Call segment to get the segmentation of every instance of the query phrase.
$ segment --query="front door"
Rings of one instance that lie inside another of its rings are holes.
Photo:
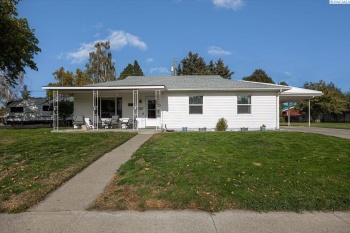
[[[158,123],[156,111],[156,101],[154,97],[147,97],[146,100],[146,127],[158,126]]]

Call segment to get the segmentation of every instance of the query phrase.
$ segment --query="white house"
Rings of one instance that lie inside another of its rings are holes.
[[[70,93],[74,94],[74,115],[80,115],[91,118],[97,126],[97,118],[108,119],[117,115],[122,118],[129,118],[137,121],[135,127],[140,128],[154,127],[180,130],[184,127],[195,130],[199,128],[214,129],[218,120],[223,117],[228,121],[229,130],[237,130],[245,126],[251,129],[257,129],[264,124],[269,129],[279,129],[279,105],[281,101],[290,102],[322,95],[322,92],[280,85],[225,79],[219,76],[214,76],[165,76],[161,77],[143,76],[130,76],[123,80],[99,83],[77,87],[42,87],[46,90],[52,90],[55,97],[60,92]]]

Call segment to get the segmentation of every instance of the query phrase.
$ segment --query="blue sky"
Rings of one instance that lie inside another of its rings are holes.
[[[19,17],[27,18],[31,28],[35,29],[35,33],[40,42],[39,47],[43,50],[35,58],[39,71],[27,69],[26,82],[32,92],[32,96],[45,96],[41,88],[51,82],[55,82],[52,73],[62,67],[73,72],[78,68],[84,69],[88,56],[95,42],[110,40],[112,54],[118,75],[127,65],[137,59],[145,75],[155,76],[164,75],[171,75],[170,69],[174,58],[178,61],[186,57],[189,51],[199,54],[207,62],[221,58],[230,69],[235,72],[231,79],[239,80],[249,75],[257,68],[263,69],[275,82],[286,81],[289,85],[301,87],[305,82],[331,81],[344,92],[350,89],[350,5],[330,5],[328,0],[163,0],[22,0],[18,6]]]

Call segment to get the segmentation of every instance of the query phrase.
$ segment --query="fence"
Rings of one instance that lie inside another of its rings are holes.
[[[321,117],[321,122],[333,122],[346,123],[350,123],[350,112],[346,112],[342,114],[322,114]]]

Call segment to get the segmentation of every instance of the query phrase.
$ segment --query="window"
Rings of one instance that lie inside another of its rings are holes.
[[[203,114],[203,96],[190,96],[189,99],[189,114]]]
[[[251,114],[251,96],[238,96],[237,99],[237,113],[240,114]]]
[[[102,99],[101,102],[101,118],[112,118],[110,117],[115,116],[115,100]]]
[[[50,111],[50,106],[46,105],[43,105],[42,108],[43,111]]]
[[[11,107],[10,110],[12,113],[23,113],[24,112],[24,108],[22,107]]]

